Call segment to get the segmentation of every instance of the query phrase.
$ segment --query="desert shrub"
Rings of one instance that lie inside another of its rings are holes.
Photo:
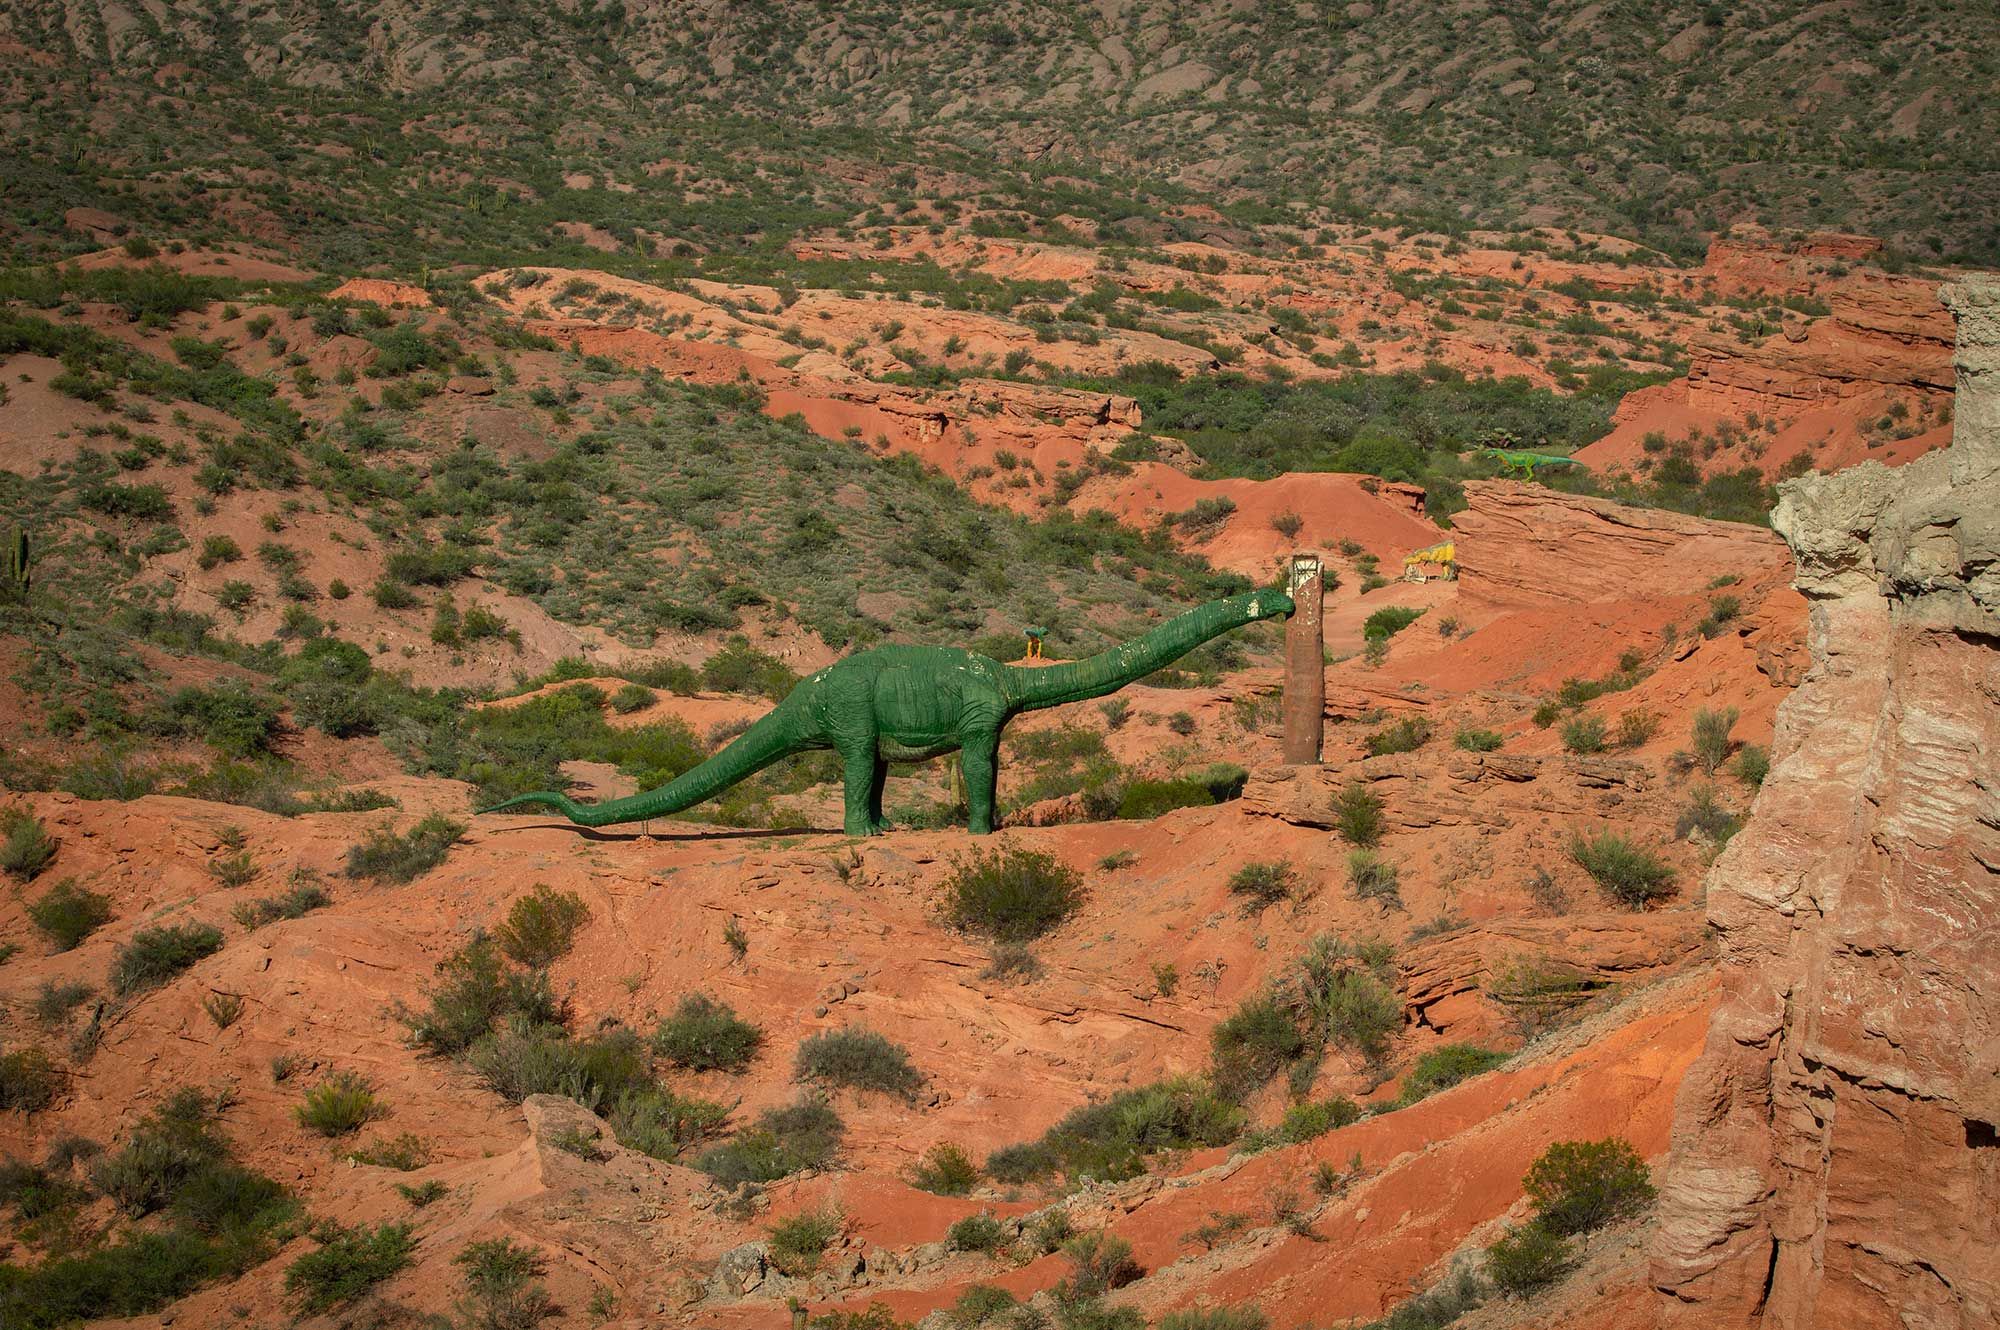
[[[420,601],[407,583],[388,577],[377,579],[370,591],[370,596],[381,609],[392,611],[414,608]]]
[[[236,889],[247,885],[257,877],[257,868],[249,851],[243,850],[231,855],[221,856],[209,863],[208,872],[223,889]]]
[[[1606,745],[1607,728],[1603,719],[1595,714],[1585,713],[1574,717],[1562,726],[1561,737],[1565,750],[1573,754],[1585,755],[1602,752]]]
[[[969,1214],[944,1231],[944,1245],[956,1252],[996,1252],[1006,1245],[1006,1225],[989,1214]]]
[[[1737,596],[1724,594],[1710,597],[1708,614],[1698,623],[1697,629],[1703,638],[1711,639],[1720,635],[1728,625],[1740,618],[1741,602]]]
[[[24,1048],[0,1055],[0,1110],[34,1113],[50,1107],[60,1092],[63,1082],[61,1069],[45,1051],[35,1048]]]
[[[1238,1100],[1265,1084],[1273,1074],[1306,1051],[1306,1041],[1291,1012],[1268,996],[1251,999],[1215,1027],[1211,1035],[1211,1079],[1218,1093]]]
[[[114,993],[123,996],[164,984],[202,959],[220,950],[224,940],[221,931],[203,923],[149,928],[136,933],[115,955],[110,976]]]
[[[78,886],[74,878],[64,878],[27,908],[30,919],[49,941],[54,952],[64,952],[74,949],[91,933],[112,918],[110,902],[107,897]]]
[[[201,1092],[185,1087],[172,1093],[160,1106],[145,1116],[120,1150],[99,1160],[92,1171],[93,1182],[128,1216],[137,1218],[167,1207],[190,1179],[227,1158],[227,1144],[214,1123],[214,1108]]]
[[[1530,717],[1533,724],[1540,728],[1546,729],[1555,723],[1564,713],[1566,709],[1555,699],[1547,699],[1537,705],[1531,713]]]
[[[467,1062],[487,1087],[515,1104],[534,1094],[550,1094],[573,1099],[592,1109],[614,1102],[624,1094],[651,1088],[652,1079],[643,1041],[631,1030],[616,1027],[604,1029],[584,1039],[572,1039],[560,1025],[539,1024],[516,1015],[502,1029],[479,1040],[467,1052]]]
[[[979,1180],[980,1171],[963,1148],[953,1143],[942,1142],[932,1146],[912,1169],[910,1181],[916,1188],[939,1195],[962,1196],[970,1192]]]
[[[1659,718],[1651,712],[1635,709],[1622,714],[1612,741],[1618,748],[1633,749],[1642,747],[1651,740],[1657,730]]]
[[[1454,734],[1454,746],[1462,751],[1481,752],[1497,751],[1502,745],[1503,737],[1497,732],[1489,729],[1469,728],[1462,728]]]
[[[401,1172],[409,1172],[425,1166],[430,1162],[431,1154],[428,1143],[413,1133],[402,1133],[394,1137],[379,1138],[349,1151],[343,1158],[363,1165],[390,1169]]]
[[[1121,795],[1117,810],[1118,817],[1127,820],[1147,820],[1181,808],[1210,806],[1217,801],[1212,790],[1202,782],[1186,779],[1160,779],[1144,778],[1131,781]]]
[[[1228,887],[1231,893],[1245,897],[1245,908],[1253,911],[1288,899],[1296,885],[1296,875],[1288,861],[1255,862],[1244,865],[1229,880]]]
[[[225,1030],[234,1024],[241,1017],[245,1004],[244,998],[239,994],[220,992],[211,992],[202,999],[202,1007],[218,1030]]]
[[[450,1192],[448,1185],[437,1179],[432,1179],[416,1184],[395,1184],[394,1188],[413,1208],[424,1209]]]
[[[1020,849],[1000,849],[989,853],[978,851],[953,863],[953,872],[946,882],[947,899],[946,918],[952,925],[1008,942],[1027,942],[1048,933],[1081,907],[1085,893],[1081,875],[1053,855]]]
[[[605,1116],[620,1144],[659,1159],[676,1162],[689,1148],[719,1133],[728,1117],[728,1108],[712,1101],[677,1094],[660,1086],[627,1091],[614,1101]]]
[[[407,832],[399,835],[389,825],[379,828],[348,851],[345,872],[348,877],[400,884],[411,882],[444,862],[450,848],[464,833],[465,827],[433,812],[420,820]]]
[[[1499,1065],[1507,1060],[1507,1054],[1468,1044],[1449,1044],[1423,1054],[1405,1076],[1397,1101],[1399,1105],[1407,1105],[1458,1084],[1462,1081]]]
[[[1743,821],[1720,802],[1713,787],[1704,785],[1691,789],[1688,801],[1677,818],[1675,832],[1677,838],[1686,839],[1697,832],[1716,846],[1724,845],[1741,827]]]
[[[1359,956],[1341,943],[1318,936],[1296,964],[1290,982],[1304,1008],[1309,1011],[1321,1039],[1360,1054],[1373,1064],[1386,1056],[1390,1035],[1401,1026],[1402,1006],[1384,975],[1391,974],[1385,956],[1375,959]]]
[[[610,704],[613,710],[621,714],[631,714],[652,705],[655,699],[652,689],[637,683],[625,683],[610,697]]]
[[[994,1285],[976,1284],[966,1289],[949,1312],[951,1323],[962,1330],[967,1330],[989,1323],[1012,1312],[1020,1305],[1018,1299],[1009,1291]]]
[[[1439,1283],[1394,1308],[1387,1316],[1358,1328],[1358,1330],[1447,1330],[1468,1313],[1482,1305],[1488,1292],[1484,1282],[1469,1269],[1460,1268]]]
[[[543,975],[511,972],[504,964],[494,941],[481,933],[438,965],[434,981],[425,989],[426,1007],[418,1012],[398,1008],[397,1015],[409,1029],[411,1042],[432,1052],[445,1055],[460,1053],[484,1036],[502,1015],[516,1015],[538,1024],[561,1024],[565,1011]]]
[[[1736,761],[1736,774],[1744,783],[1753,787],[1761,787],[1768,775],[1770,767],[1770,758],[1768,750],[1762,746],[1745,744],[1738,751]]]
[[[1524,1189],[1537,1211],[1537,1223],[1554,1233],[1567,1235],[1588,1232],[1643,1209],[1655,1196],[1646,1164],[1629,1143],[1616,1137],[1602,1140],[1555,1142],[1535,1160],[1522,1180]]]
[[[43,871],[56,855],[57,843],[39,819],[21,809],[0,809],[0,870],[22,881],[30,880]]]
[[[1059,1172],[1069,1178],[1124,1179],[1142,1173],[1146,1156],[1161,1150],[1197,1148],[1227,1144],[1241,1134],[1243,1110],[1204,1081],[1179,1078],[1123,1091],[1105,1100],[1073,1110],[1035,1141],[996,1150],[987,1160],[986,1173],[1000,1183],[1025,1182]]]
[[[1348,855],[1348,886],[1357,900],[1380,903],[1387,909],[1402,909],[1399,871],[1394,863],[1371,850],[1355,849]]]
[[[1418,620],[1425,612],[1420,608],[1403,606],[1389,606],[1371,613],[1363,623],[1363,640],[1386,640]]]
[[[1360,1108],[1347,1098],[1336,1098],[1329,1100],[1290,1105],[1277,1126],[1279,1140],[1289,1144],[1301,1143],[1358,1121],[1361,1115]]]
[[[1529,957],[1516,958],[1496,974],[1488,986],[1488,994],[1506,1010],[1511,1022],[1525,1039],[1531,1040],[1568,1019],[1575,1009],[1589,999],[1596,986],[1588,975],[1565,964]]]
[[[825,1167],[837,1156],[844,1132],[843,1124],[832,1108],[821,1100],[805,1099],[789,1106],[765,1110],[752,1126],[700,1156],[694,1166],[725,1187],[768,1182],[808,1169]]]
[[[832,1208],[797,1213],[773,1224],[767,1230],[767,1244],[773,1263],[781,1273],[794,1277],[802,1277],[816,1270],[825,1251],[841,1234],[845,1219],[839,1210]]]
[[[994,943],[988,965],[980,973],[980,978],[1012,982],[1026,982],[1040,975],[1042,968],[1027,943]]]
[[[1535,1224],[1510,1227],[1486,1252],[1486,1272],[1496,1287],[1508,1295],[1520,1297],[1529,1295],[1561,1279],[1573,1265],[1574,1259],[1566,1239]]]
[[[1371,756],[1381,756],[1416,751],[1429,740],[1431,729],[1430,722],[1421,716],[1407,716],[1366,736],[1364,745]]]
[[[89,985],[81,982],[49,980],[41,984],[35,998],[29,1007],[37,1023],[45,1027],[54,1027],[63,1023],[74,1009],[92,996],[95,990]]]
[[[1675,875],[1672,867],[1639,845],[1614,831],[1604,830],[1589,836],[1573,834],[1568,848],[1571,856],[1613,899],[1632,908],[1641,908],[1669,894]]]
[[[309,870],[299,870],[293,874],[292,884],[283,894],[237,905],[232,912],[236,921],[248,930],[273,922],[300,918],[314,910],[324,908],[332,903],[332,898]]]
[[[737,1072],[747,1067],[763,1043],[764,1036],[757,1026],[738,1017],[731,1007],[702,993],[684,995],[672,1015],[661,1021],[652,1039],[654,1051],[674,1065],[697,1071],[719,1070]]]
[[[882,1093],[906,1100],[913,1100],[923,1081],[905,1049],[876,1032],[856,1027],[825,1031],[807,1037],[798,1047],[794,1068],[794,1080]]]
[[[535,1250],[504,1237],[469,1243],[453,1260],[462,1269],[466,1293],[457,1306],[459,1324],[471,1330],[527,1330],[560,1311],[538,1280],[546,1271],[546,1260]]]
[[[352,1133],[384,1112],[367,1080],[359,1074],[351,1071],[339,1071],[331,1074],[307,1092],[303,1102],[293,1110],[301,1125],[324,1136],[332,1137]]]
[[[1374,848],[1379,842],[1383,827],[1383,800],[1364,785],[1356,782],[1344,786],[1334,800],[1333,808],[1336,829],[1349,844],[1362,848]]]
[[[407,1266],[414,1246],[411,1227],[405,1224],[384,1224],[372,1229],[348,1228],[329,1221],[316,1226],[311,1235],[318,1248],[298,1258],[285,1272],[284,1287],[302,1315],[318,1315],[352,1302]]]
[[[1072,1265],[1069,1277],[1058,1285],[1057,1296],[1059,1302],[1069,1302],[1097,1297],[1137,1280],[1144,1272],[1133,1258],[1131,1247],[1125,1240],[1105,1231],[1100,1230],[1079,1235],[1067,1241],[1061,1249]]]
[[[1733,746],[1731,734],[1739,714],[1736,708],[1730,707],[1717,711],[1702,709],[1697,711],[1692,724],[1691,746],[1694,759],[1706,775],[1712,776],[1730,756]]]
[[[1206,1307],[1186,1308],[1169,1312],[1157,1323],[1156,1330],[1267,1330],[1268,1318],[1262,1310],[1251,1304],[1233,1307]]]
[[[494,929],[494,940],[511,959],[528,968],[545,968],[567,953],[573,944],[574,936],[589,920],[590,912],[583,900],[573,892],[557,892],[540,883],[514,902],[505,921]]]

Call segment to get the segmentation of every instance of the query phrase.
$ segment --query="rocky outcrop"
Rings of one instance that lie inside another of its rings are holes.
[[[1893,470],[1874,463],[1787,483],[1774,522],[1798,557],[1797,585],[1811,602],[1811,671],[1779,713],[1773,767],[1748,829],[1731,843],[1709,875],[1709,918],[1718,936],[1724,991],[1702,1056],[1682,1084],[1651,1269],[1671,1326],[1974,1327],[2000,1320],[2000,799],[1992,757],[2000,742],[2000,282],[1986,279],[1944,288],[1958,321],[1956,434],[1950,447]]]
[[[1783,557],[1782,545],[1770,532],[1754,527],[1569,495],[1518,482],[1491,481],[1466,484],[1467,510],[1452,517],[1462,596],[1473,602],[1510,606],[1585,603],[1625,593],[1696,593],[1720,575],[1743,577]]]
[[[1875,278],[1842,284],[1828,291],[1829,314],[1810,321],[1790,317],[1781,331],[1756,344],[1744,344],[1732,334],[1697,332],[1690,337],[1691,361],[1687,384],[1689,404],[1702,409],[1772,409],[1770,399],[1810,402],[1850,397],[1887,388],[1939,391],[1952,386],[1951,319],[1928,284],[1909,279]]]

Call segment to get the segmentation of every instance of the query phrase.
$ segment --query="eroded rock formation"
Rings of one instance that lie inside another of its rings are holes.
[[[1958,318],[1956,431],[1951,447],[1894,470],[1875,463],[1789,482],[1773,521],[1798,557],[1797,585],[1811,603],[1812,669],[1778,715],[1774,766],[1748,830],[1733,841],[1709,875],[1709,917],[1718,934],[1724,993],[1702,1055],[1682,1085],[1651,1270],[1674,1326],[1975,1327],[2000,1322],[2000,1135],[2000,791],[1992,755],[2000,749],[2000,281],[1987,278],[1944,288],[1944,300]]]

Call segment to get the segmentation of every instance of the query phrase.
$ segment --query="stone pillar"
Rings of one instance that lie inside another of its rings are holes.
[[[1315,554],[1294,554],[1290,564],[1287,587],[1296,609],[1287,624],[1286,670],[1283,688],[1283,762],[1294,765],[1319,764],[1322,749],[1325,690],[1322,604],[1323,600],[1323,564]]]

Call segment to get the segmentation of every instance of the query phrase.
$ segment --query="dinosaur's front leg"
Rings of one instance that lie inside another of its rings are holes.
[[[988,834],[993,831],[996,799],[998,730],[966,737],[961,750],[961,763],[968,809],[968,827],[973,834]]]
[[[879,763],[871,741],[866,748],[844,747],[838,750],[843,760],[844,792],[844,832],[852,838],[877,834],[876,819],[870,808],[876,789],[875,777]]]

